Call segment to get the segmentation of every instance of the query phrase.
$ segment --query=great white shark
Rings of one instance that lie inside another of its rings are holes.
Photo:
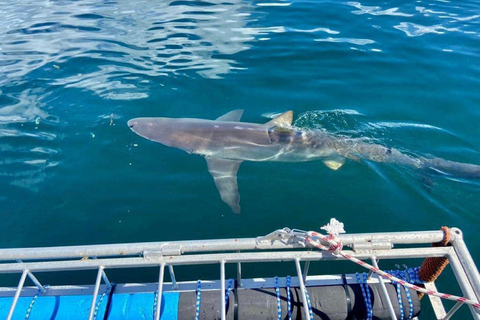
[[[238,192],[237,175],[240,164],[244,161],[264,161],[301,162],[319,160],[332,170],[337,170],[345,164],[346,159],[357,160],[368,160],[378,162],[399,164],[427,171],[467,178],[480,178],[480,166],[431,157],[417,157],[406,154],[397,149],[368,142],[364,139],[336,136],[320,130],[311,129],[307,130],[292,126],[293,112],[288,111],[263,124],[240,122],[244,110],[234,110],[214,120],[190,118],[167,118],[157,117],[135,118],[128,121],[128,126],[137,134],[147,139],[205,157],[209,171],[213,178],[222,200],[236,213],[240,213],[240,197]]]

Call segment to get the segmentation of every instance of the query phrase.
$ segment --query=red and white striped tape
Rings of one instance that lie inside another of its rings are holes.
[[[396,282],[410,289],[430,295],[471,305],[475,308],[480,309],[480,303],[466,298],[426,289],[412,284],[391,275],[342,251],[343,244],[333,235],[326,236],[310,230],[307,234],[306,241],[314,247],[327,251],[332,251],[334,254],[339,255],[383,277]],[[313,239],[315,237],[329,244],[329,246],[322,245],[321,242]]]

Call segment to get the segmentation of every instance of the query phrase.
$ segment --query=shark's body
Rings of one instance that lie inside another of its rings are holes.
[[[303,130],[292,126],[293,112],[286,112],[265,124],[239,122],[244,110],[234,110],[215,120],[180,118],[135,118],[128,122],[129,127],[136,133],[145,138],[172,147],[178,148],[190,153],[201,155],[206,158],[209,171],[212,175],[223,201],[227,203],[236,214],[240,212],[237,178],[238,168],[243,161],[266,161],[299,162],[321,160],[330,168],[337,171],[347,159],[359,160],[364,159],[379,162],[396,163],[422,169],[426,169],[462,177],[480,178],[480,166],[449,161],[437,158],[412,157],[395,149],[376,144],[368,143],[361,139],[354,139],[343,137],[336,137],[319,130]]]

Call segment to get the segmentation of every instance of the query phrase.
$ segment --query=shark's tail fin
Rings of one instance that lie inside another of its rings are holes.
[[[457,162],[446,160],[439,158],[432,158],[428,159],[423,159],[423,167],[426,169],[432,170],[438,173],[454,176],[459,178],[476,179],[480,179],[480,166],[478,165]]]

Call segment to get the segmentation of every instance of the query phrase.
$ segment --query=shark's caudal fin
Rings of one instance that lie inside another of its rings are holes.
[[[470,179],[480,179],[480,166],[475,164],[463,163],[452,161],[447,160],[439,158],[431,158],[429,159],[423,159],[422,164],[424,169],[429,169],[437,173],[449,176],[450,175],[456,177]]]

